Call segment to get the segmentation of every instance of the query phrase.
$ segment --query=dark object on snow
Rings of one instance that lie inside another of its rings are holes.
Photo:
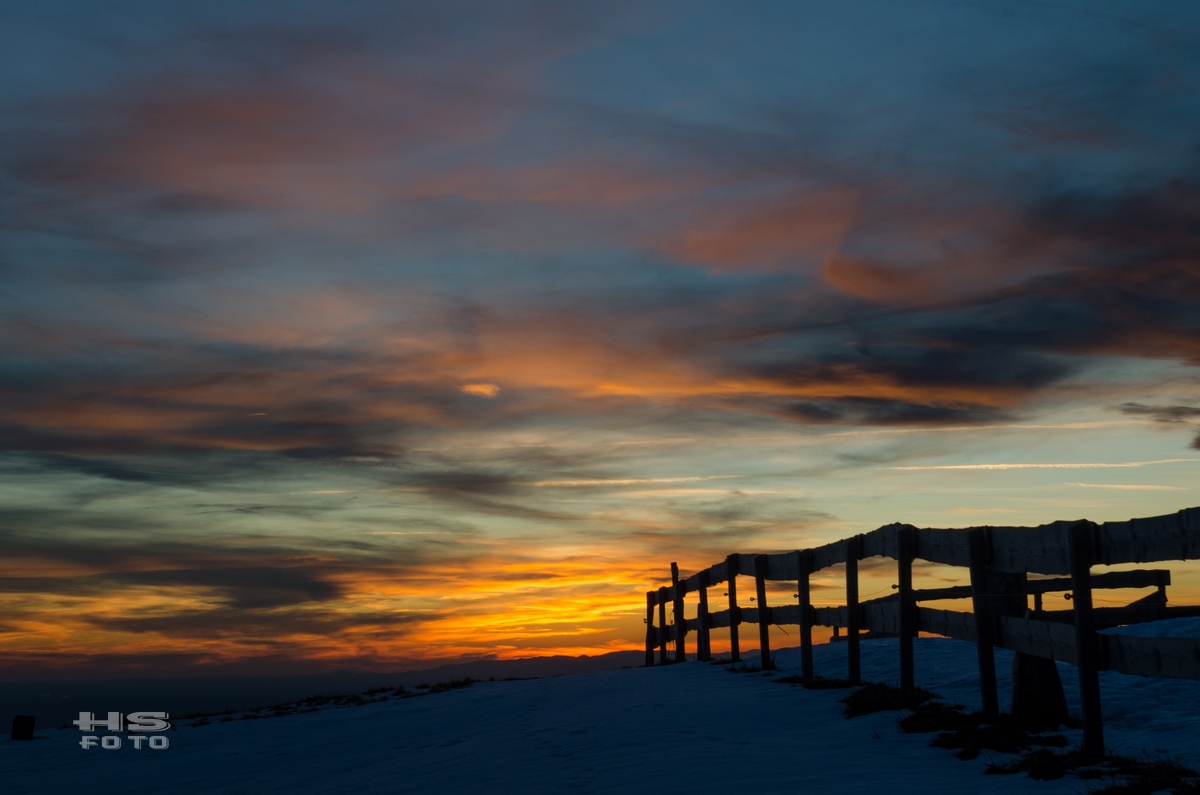
[[[1014,719],[1028,725],[1047,728],[1054,728],[1067,723],[1068,713],[1063,687],[1055,660],[1017,652],[1014,656],[1012,666],[1013,689],[1012,693],[1011,714]]]
[[[16,715],[13,719],[10,738],[13,740],[34,740],[35,716],[27,715]]]

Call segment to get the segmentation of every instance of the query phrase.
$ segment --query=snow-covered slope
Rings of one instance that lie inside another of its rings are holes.
[[[1102,711],[1107,749],[1128,755],[1167,756],[1177,758],[1196,769],[1200,769],[1200,681],[1130,676],[1108,671],[1100,674]],[[915,683],[952,701],[977,709],[981,708],[976,651],[974,645],[952,640],[928,638],[915,642]],[[881,639],[862,644],[862,675],[865,680],[898,683],[898,642],[893,639]],[[1200,618],[1187,618],[1120,627],[1109,632],[1164,637],[1200,637]],[[845,676],[845,643],[817,647],[815,658],[817,673],[826,676]],[[995,651],[1000,707],[1007,710],[1011,701],[1011,652],[1000,649]],[[1072,717],[1080,717],[1077,669],[1073,665],[1059,664],[1059,671]],[[776,656],[776,663],[784,668],[799,668],[798,649],[785,649]],[[1076,742],[1082,741],[1082,732],[1064,732]]]
[[[722,667],[692,662],[684,665],[614,671],[538,680],[478,683],[469,688],[414,698],[263,720],[218,723],[194,728],[181,721],[165,751],[80,749],[78,730],[42,730],[33,742],[0,742],[0,780],[6,793],[109,793],[156,790],[189,793],[655,793],[727,793],[742,788],[761,793],[1077,793],[1086,787],[1076,779],[1037,783],[1023,776],[984,776],[988,753],[971,763],[957,760],[949,751],[928,747],[929,735],[902,735],[889,713],[848,720],[841,716],[840,691],[812,691],[776,684],[761,675],[727,673]],[[1150,680],[1105,673],[1102,684],[1109,744],[1124,752],[1170,753],[1200,765],[1200,747],[1194,727],[1200,714],[1200,682]],[[918,683],[962,703],[978,704],[974,646],[956,641],[924,638],[916,642]],[[896,679],[895,640],[863,643],[863,677],[883,681]],[[845,643],[816,647],[817,672],[831,677],[844,674]],[[797,651],[788,648],[776,658],[787,669],[798,665]],[[1074,676],[1066,665],[1062,669],[1069,700],[1074,700]],[[997,655],[1001,676],[1008,671],[1008,657]]]

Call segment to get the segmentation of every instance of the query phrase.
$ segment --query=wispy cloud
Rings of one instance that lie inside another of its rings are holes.
[[[1113,427],[1139,425],[1140,421],[1115,421],[1070,422],[1038,424],[988,424],[953,426],[940,426],[909,428],[878,428],[850,431],[841,431],[825,434],[826,436],[841,437],[933,433],[959,433],[982,432],[997,430],[1086,430]]]
[[[1200,421],[1200,407],[1179,405],[1165,406],[1150,406],[1131,402],[1120,405],[1120,409],[1123,413],[1140,416],[1145,416],[1157,422],[1164,423],[1181,423],[1191,421]]]
[[[615,486],[630,485],[676,483],[704,481],[722,479],[734,479],[744,477],[740,475],[715,475],[711,476],[700,476],[665,478],[584,479],[533,481],[525,485],[543,487],[574,486]]]
[[[1087,469],[1132,468],[1163,464],[1200,462],[1200,458],[1190,458],[1188,459],[1166,459],[1150,461],[1119,463],[1007,463],[950,465],[918,465],[887,467],[879,468],[890,470],[1002,470],[1025,469]]]
[[[1182,487],[1159,485],[1137,484],[1101,484],[1070,482],[1065,485],[1080,487],[1119,490],[1169,491],[1176,491],[1183,490]]]

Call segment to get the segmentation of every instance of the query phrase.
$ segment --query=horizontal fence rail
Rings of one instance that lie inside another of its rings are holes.
[[[1084,752],[1097,759],[1104,754],[1097,673],[1103,669],[1144,676],[1200,679],[1200,638],[1143,637],[1097,633],[1097,629],[1166,618],[1200,615],[1200,607],[1166,605],[1170,572],[1161,568],[1091,574],[1092,566],[1200,560],[1200,507],[1163,516],[1097,524],[1085,520],[1056,522],[1036,527],[919,528],[899,523],[811,549],[767,554],[730,554],[726,559],[683,579],[672,563],[672,584],[647,593],[646,665],[669,662],[668,642],[675,641],[674,661],[684,661],[686,634],[695,632],[698,659],[711,660],[710,629],[730,628],[730,661],[740,662],[739,625],[758,625],[762,668],[772,668],[768,630],[771,625],[799,625],[802,676],[813,677],[811,627],[823,626],[846,631],[848,679],[859,682],[859,633],[900,638],[900,686],[914,687],[912,640],[921,631],[977,644],[984,713],[998,715],[993,649],[999,647],[1032,657],[1074,664],[1079,667],[1085,736]],[[896,594],[859,602],[858,561],[875,556],[898,561]],[[917,560],[970,569],[970,585],[921,590],[912,587],[912,563]],[[844,563],[846,605],[814,608],[810,595],[810,575]],[[1155,587],[1157,591],[1122,608],[1094,608],[1092,590]],[[767,605],[766,582],[794,582],[798,604]],[[756,607],[738,606],[737,577],[754,577]],[[919,602],[971,598],[971,613],[922,607]],[[1042,594],[1069,591],[1070,610],[1042,610]],[[723,584],[728,608],[710,612],[708,589]],[[685,619],[685,598],[694,594],[698,597],[697,617]],[[674,625],[667,625],[666,605],[671,605]]]

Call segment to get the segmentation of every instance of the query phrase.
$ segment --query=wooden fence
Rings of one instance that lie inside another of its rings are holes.
[[[675,641],[674,661],[685,660],[685,635],[695,631],[698,659],[711,660],[710,629],[729,627],[732,662],[740,661],[739,625],[757,624],[763,668],[771,668],[769,625],[799,625],[802,677],[813,677],[812,627],[816,625],[846,630],[849,681],[860,682],[860,632],[899,637],[900,687],[914,688],[913,638],[921,631],[968,641],[977,645],[983,709],[991,717],[999,713],[993,648],[998,647],[1078,666],[1084,729],[1084,754],[1098,759],[1104,751],[1098,674],[1102,669],[1146,676],[1200,679],[1200,638],[1142,637],[1096,633],[1099,628],[1173,617],[1200,615],[1200,607],[1173,607],[1165,604],[1169,571],[1143,570],[1091,574],[1094,565],[1200,560],[1200,507],[1165,516],[1099,524],[1087,521],[1057,522],[1037,527],[982,527],[966,529],[934,529],[895,524],[815,548],[774,554],[731,554],[725,560],[683,579],[672,562],[672,585],[647,592],[646,664],[669,662],[668,640]],[[858,561],[877,556],[897,561],[898,592],[885,598],[859,602]],[[912,588],[912,566],[915,559],[969,569],[970,585],[926,590]],[[846,605],[835,607],[812,607],[810,595],[811,574],[844,562]],[[1136,588],[1154,586],[1158,591],[1123,608],[1094,608],[1091,591],[1098,588]],[[798,604],[768,606],[767,581],[795,582]],[[737,576],[754,577],[756,608],[738,607]],[[922,607],[919,602],[970,597],[972,613]],[[1071,610],[1043,611],[1042,593],[1070,591]],[[728,608],[717,612],[709,610],[708,589],[725,582]],[[698,601],[697,618],[685,619],[685,597],[695,594]],[[675,625],[667,626],[666,605],[671,605]],[[1034,596],[1034,611],[1027,610],[1029,594]],[[1050,575],[1045,579],[1028,579],[1029,574]]]

